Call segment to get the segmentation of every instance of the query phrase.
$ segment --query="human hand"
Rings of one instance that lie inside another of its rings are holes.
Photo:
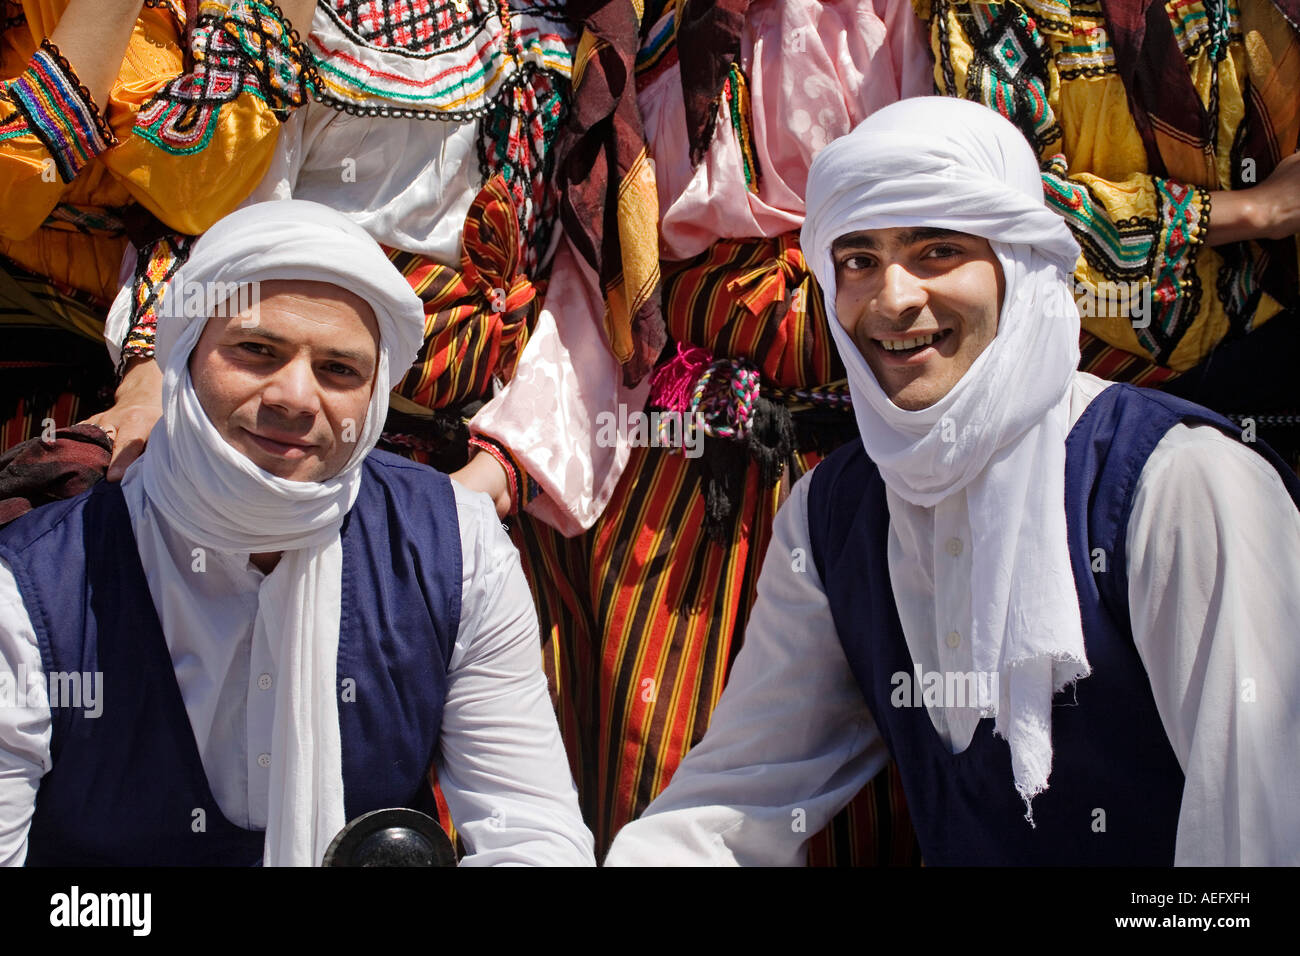
[[[1283,239],[1300,233],[1300,152],[1296,152],[1282,159],[1265,181],[1252,190],[1261,238],[1274,239]]]
[[[1230,191],[1226,190],[1210,192],[1211,208],[1207,243],[1212,246],[1249,240],[1282,239],[1300,233],[1300,152],[1285,157],[1264,181],[1256,186]]]
[[[96,425],[105,431],[113,441],[112,457],[105,478],[110,481],[119,481],[129,466],[143,452],[152,428],[162,415],[161,400],[162,373],[152,358],[133,359],[115,394],[115,404],[108,410],[85,420],[86,424]]]

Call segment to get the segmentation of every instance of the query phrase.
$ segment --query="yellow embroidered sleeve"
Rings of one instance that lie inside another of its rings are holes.
[[[65,59],[48,42],[32,51],[29,36],[21,25],[6,32],[0,52],[1,76],[10,77],[0,84],[0,189],[5,215],[0,218],[0,238],[23,241],[40,227],[80,172],[115,141],[107,123]]]
[[[173,230],[199,235],[246,198],[269,169],[280,125],[293,109],[305,102],[309,57],[274,4],[241,1],[231,4],[203,3],[193,37],[196,60],[194,72],[184,74],[182,52],[175,37],[161,45],[135,47],[124,63],[118,89],[138,106],[131,125],[118,133],[122,142],[104,160],[136,199]]]

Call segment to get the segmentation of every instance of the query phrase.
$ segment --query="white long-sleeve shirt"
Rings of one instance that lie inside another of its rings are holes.
[[[1177,425],[1157,444],[1140,475],[1127,532],[1129,608],[1134,639],[1165,731],[1185,776],[1175,850],[1176,865],[1300,864],[1300,590],[1300,515],[1276,472],[1263,458],[1211,427]],[[777,516],[743,646],[704,739],[685,757],[667,789],[615,838],[605,864],[799,865],[805,861],[805,840],[822,828],[887,762],[889,754],[847,663],[811,553],[806,512],[810,474],[798,482]],[[960,502],[947,501],[934,508],[910,507],[891,495],[889,559],[895,600],[912,660],[924,671],[973,671],[969,642],[969,531]],[[978,717],[975,711],[926,707],[937,730],[955,753],[969,745]],[[1108,383],[1078,372],[1071,401],[1071,424]]]
[[[462,607],[457,639],[451,657],[439,742],[438,777],[456,826],[471,851],[461,864],[595,865],[593,839],[583,820],[542,668],[536,614],[517,553],[500,524],[489,498],[453,483],[462,543]],[[134,468],[121,484],[153,600],[161,622],[197,747],[219,809],[231,822],[246,829],[263,830],[267,823],[276,660],[258,611],[259,594],[277,571],[265,576],[243,555],[206,552],[203,572],[165,584],[157,566],[188,567],[192,547],[146,506]],[[52,768],[50,711],[42,664],[33,628],[11,570],[0,560],[0,691],[25,676],[21,691],[0,695],[0,864],[19,865],[26,858],[27,836],[41,777]],[[173,555],[167,562],[150,559],[165,550]]]

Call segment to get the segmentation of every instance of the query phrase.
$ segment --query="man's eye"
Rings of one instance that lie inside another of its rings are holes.
[[[840,262],[840,267],[852,271],[859,271],[871,268],[874,264],[874,259],[869,256],[858,254],[845,256]]]
[[[270,348],[264,343],[252,341],[238,342],[238,348],[249,353],[261,356],[270,355]]]
[[[949,245],[946,244],[933,247],[926,253],[927,257],[938,258],[948,258],[959,255],[964,251],[961,248],[954,245]]]
[[[326,371],[331,374],[338,376],[351,377],[359,377],[359,373],[354,369],[349,366],[338,363],[331,363],[326,366]]]

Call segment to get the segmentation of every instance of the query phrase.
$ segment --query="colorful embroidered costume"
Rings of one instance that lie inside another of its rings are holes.
[[[1279,160],[1296,150],[1300,118],[1294,103],[1300,92],[1300,9],[1290,0],[1186,0],[1164,4],[1168,27],[1135,4],[1113,0],[1025,0],[991,3],[915,0],[916,11],[929,25],[936,91],[984,103],[1015,122],[1039,154],[1048,204],[1065,218],[1083,249],[1075,279],[1084,327],[1082,369],[1113,379],[1163,386],[1202,363],[1217,349],[1273,322],[1293,342],[1297,318],[1297,251],[1295,239],[1207,246],[1211,191],[1249,187],[1263,181]],[[1277,379],[1261,369],[1259,394],[1244,400],[1277,403]],[[1133,312],[1129,296],[1150,293],[1150,313]],[[1201,397],[1229,411],[1243,411],[1240,402]],[[1293,368],[1293,346],[1284,359]]]

